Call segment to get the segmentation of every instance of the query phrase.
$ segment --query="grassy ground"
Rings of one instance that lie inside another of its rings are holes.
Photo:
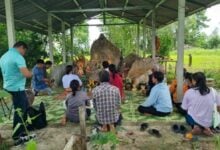
[[[188,71],[193,72],[200,71],[205,72],[206,76],[209,78],[214,78],[216,83],[215,86],[219,88],[220,88],[220,49],[205,50],[200,48],[192,48],[194,49],[185,50],[184,55],[184,66]],[[169,63],[169,69],[167,70],[170,70],[170,78],[173,78],[175,70],[174,63]],[[177,53],[176,51],[172,51],[170,54],[170,58],[177,60]],[[192,56],[192,66],[188,66],[189,62],[189,54],[193,55]]]

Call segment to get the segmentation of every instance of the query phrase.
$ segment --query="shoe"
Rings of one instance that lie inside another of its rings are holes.
[[[173,129],[171,130],[175,133],[180,133],[180,129],[179,125],[175,124],[174,124],[171,129]]]
[[[161,133],[156,129],[152,129],[148,130],[148,132],[149,134],[154,136],[158,138],[162,137]]]
[[[179,128],[179,133],[184,134],[188,131],[187,130],[185,126],[184,125],[180,125]]]
[[[145,131],[148,127],[148,123],[142,123],[140,126],[140,131]]]

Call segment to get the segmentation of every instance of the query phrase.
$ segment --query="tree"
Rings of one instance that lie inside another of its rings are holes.
[[[207,44],[207,48],[213,49],[214,48],[219,48],[220,46],[220,36],[218,34],[218,28],[215,28],[210,37],[208,40]]]

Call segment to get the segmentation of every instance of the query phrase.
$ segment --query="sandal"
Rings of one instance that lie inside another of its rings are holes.
[[[194,135],[198,135],[202,133],[202,131],[200,127],[196,125],[195,125],[193,129],[192,128],[191,133]]]
[[[176,124],[174,124],[171,129],[173,129],[171,130],[175,133],[180,133],[180,127]]]
[[[158,138],[162,137],[162,136],[158,130],[156,129],[152,129],[148,130],[148,132],[149,134],[154,136]]]
[[[140,131],[145,131],[148,127],[148,123],[142,123],[140,126]]]
[[[205,128],[203,131],[203,133],[207,136],[213,136],[214,134],[211,130],[210,128]]]

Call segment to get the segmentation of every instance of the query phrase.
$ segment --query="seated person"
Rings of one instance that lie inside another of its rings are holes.
[[[153,74],[155,71],[159,71],[159,65],[155,64],[151,70],[151,74],[148,75],[148,83],[146,87],[147,87],[146,92],[146,96],[149,96],[152,88],[153,88],[155,84],[153,83],[152,78]]]
[[[66,113],[63,119],[62,120],[62,124],[65,125],[67,120],[71,122],[78,123],[79,123],[79,107],[82,106],[86,106],[86,104],[88,104],[87,100],[89,100],[89,97],[88,97],[86,92],[80,91],[80,85],[78,81],[79,80],[72,80],[70,84],[70,87],[72,92],[67,95],[66,102],[66,109],[67,107]],[[86,118],[88,118],[89,117],[91,113],[90,109],[86,109]]]
[[[49,81],[46,77],[45,79],[44,63],[45,62],[41,59],[39,59],[38,58],[37,63],[32,70],[33,75],[32,80],[32,88],[34,89],[35,95],[35,96],[38,95],[39,92],[42,93],[46,94],[51,95],[52,91],[48,86],[47,84]]]
[[[71,87],[70,89],[70,84],[72,80],[76,80],[78,81],[80,86],[82,86],[82,82],[79,77],[75,74],[73,74],[73,66],[71,65],[67,65],[66,68],[65,72],[66,72],[64,76],[62,78],[63,87],[66,93],[66,94],[72,91]]]
[[[120,92],[118,88],[110,84],[110,79],[109,72],[104,70],[102,70],[99,74],[100,85],[99,85],[93,89],[92,94],[92,95],[94,102],[94,107],[96,111],[96,116],[99,123],[100,124],[102,125],[102,131],[109,131],[109,130],[114,132],[115,130],[114,124],[116,123],[116,124],[120,122],[120,100],[121,102],[120,96]]]
[[[109,72],[109,65],[108,61],[104,61],[102,62],[103,70],[105,70]]]
[[[146,114],[150,114],[158,116],[165,116],[169,115],[172,111],[172,103],[171,98],[168,87],[165,83],[163,83],[164,78],[164,74],[162,72],[156,71],[152,74],[152,78],[153,82],[155,85],[152,89],[148,98],[146,98],[145,102],[138,107],[138,111],[141,113]]]
[[[173,80],[171,84],[169,89],[170,91],[172,100],[174,104],[175,104],[179,103],[177,99],[177,80],[175,80],[177,79]],[[183,91],[185,93],[192,85],[192,74],[188,72],[187,71],[184,75]]]
[[[181,107],[187,112],[186,118],[186,122],[190,125],[191,125],[192,129],[191,133],[194,134],[201,134],[202,132],[206,135],[210,136],[213,135],[212,130],[211,132],[210,128],[212,125],[212,119],[214,108],[214,104],[216,103],[219,109],[220,105],[220,97],[213,93],[215,92],[206,86],[206,78],[203,72],[197,72],[192,75],[192,78],[193,88],[189,89],[185,94],[182,103]]]
[[[123,84],[122,78],[119,74],[116,69],[116,66],[114,64],[110,64],[109,66],[110,76],[110,84],[116,86],[118,88],[120,92],[121,100],[124,100],[124,97]]]

